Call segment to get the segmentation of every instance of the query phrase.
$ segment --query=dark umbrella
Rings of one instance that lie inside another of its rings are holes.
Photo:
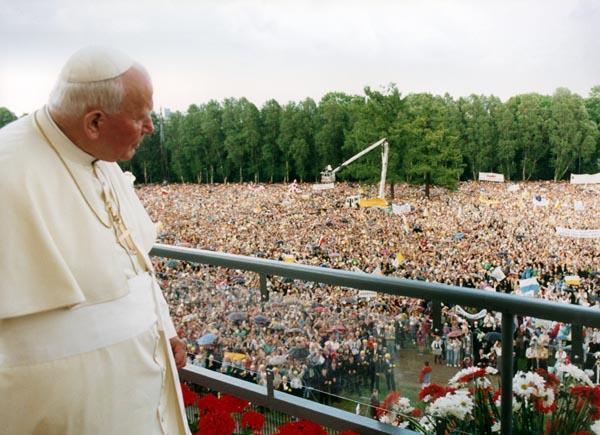
[[[197,344],[201,346],[214,344],[213,343],[216,341],[217,337],[216,335],[211,333],[207,333],[201,337],[197,340]]]
[[[268,318],[266,316],[260,315],[258,315],[254,317],[255,322],[258,324],[263,324],[263,325],[267,323],[268,322]]]
[[[309,354],[309,350],[303,347],[296,347],[291,349],[290,350],[288,354],[290,358],[297,359],[305,359]]]
[[[238,311],[233,311],[235,312],[232,312],[227,316],[228,320],[236,322],[246,319],[246,313]]]
[[[501,341],[501,333],[494,331],[492,331],[485,334],[484,339],[485,340],[489,342]]]

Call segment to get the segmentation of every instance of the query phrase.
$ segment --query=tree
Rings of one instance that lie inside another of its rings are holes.
[[[262,132],[262,153],[261,151],[263,172],[268,180],[272,183],[275,179],[279,179],[283,178],[282,161],[281,151],[277,142],[280,133],[280,129],[282,112],[282,108],[276,100],[272,99],[263,104],[260,112]]]
[[[350,120],[349,107],[352,97],[342,93],[328,93],[323,97],[319,103],[317,114],[318,118],[318,130],[315,136],[315,147],[316,157],[315,162],[320,170],[324,169],[328,164],[336,165],[341,162],[342,148],[344,144],[345,137],[345,133],[350,127]]]
[[[405,170],[409,177],[409,181],[414,183],[425,184],[425,195],[429,197],[430,185],[438,185],[451,188],[455,188],[463,171],[462,158],[458,144],[458,131],[448,124],[448,108],[441,97],[435,97],[429,94],[411,94],[405,100],[405,109],[403,113],[402,133],[407,144],[406,155],[404,160]]]
[[[6,108],[4,107],[0,107],[0,128],[1,128],[5,125],[17,119],[16,115]]]
[[[590,120],[582,98],[565,88],[560,88],[554,93],[550,110],[550,116],[548,122],[549,142],[551,146],[552,164],[554,171],[554,181],[561,180],[569,169],[575,169],[580,172],[582,159],[588,159],[595,151],[596,129],[595,124]]]
[[[522,180],[529,180],[536,172],[538,162],[544,158],[547,154],[549,149],[545,127],[548,116],[548,106],[549,100],[538,94],[532,94],[519,95],[516,116],[516,125],[518,133],[517,142],[520,147],[521,154]]]

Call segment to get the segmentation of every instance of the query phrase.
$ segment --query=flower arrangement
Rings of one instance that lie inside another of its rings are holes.
[[[222,394],[218,397],[212,394],[207,394],[200,396],[191,390],[187,385],[182,383],[181,386],[184,405],[189,413],[199,418],[187,421],[192,432],[196,435],[262,435],[266,417],[261,413],[251,409],[248,402],[229,395]],[[326,431],[319,425],[305,420],[299,420],[280,425],[275,431],[275,435],[327,435]],[[338,435],[359,435],[350,431],[338,432]]]
[[[433,384],[423,387],[419,394],[419,404],[415,407],[397,392],[390,393],[382,405],[383,410],[378,417],[380,421],[410,429],[423,434],[448,433],[465,433],[491,434],[500,432],[500,415],[501,391],[493,388],[489,376],[497,374],[497,370],[490,367],[484,368],[470,367],[460,371],[449,380],[448,386]],[[595,386],[585,372],[572,364],[559,364],[554,375],[540,368],[531,372],[517,372],[513,379],[513,433],[517,435],[545,434],[550,435],[585,435],[600,434],[600,386]]]

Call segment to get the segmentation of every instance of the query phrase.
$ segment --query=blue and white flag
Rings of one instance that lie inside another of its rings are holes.
[[[532,292],[537,293],[540,289],[539,283],[538,283],[536,278],[534,276],[533,278],[521,279],[519,280],[519,284],[520,290],[523,294]]]

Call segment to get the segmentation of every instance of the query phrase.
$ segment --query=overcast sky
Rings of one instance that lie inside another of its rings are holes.
[[[586,97],[592,86],[600,84],[600,1],[596,0],[443,0],[379,0],[345,1],[275,0],[266,1],[132,0],[0,0],[0,104],[19,114],[31,111],[44,104],[60,68],[72,52],[85,45],[99,44],[122,49],[147,67],[153,78],[155,90],[155,106],[184,110],[191,104],[229,97],[246,97],[258,105],[273,97],[281,103],[311,97],[317,100],[330,90],[359,94],[366,85],[377,88],[394,82],[403,94],[414,92],[449,93],[456,97],[473,93],[497,95],[503,99],[525,91],[549,94],[562,85]]]

